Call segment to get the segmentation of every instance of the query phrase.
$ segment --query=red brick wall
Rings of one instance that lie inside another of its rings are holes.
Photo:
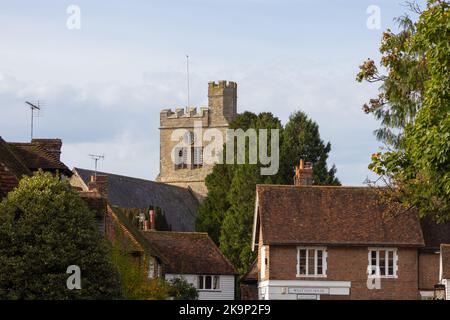
[[[419,278],[419,288],[422,290],[434,290],[434,285],[439,282],[439,270],[440,258],[439,254],[432,252],[420,252],[419,255],[419,267],[420,271]]]
[[[333,298],[368,299],[419,299],[418,282],[418,255],[416,249],[398,248],[398,279],[381,279],[381,289],[377,290],[371,290],[367,288],[368,247],[327,247],[328,258],[327,261],[327,278],[315,278],[318,280],[343,281],[351,281],[350,296],[328,296],[322,295],[321,299]],[[314,278],[299,278],[296,276],[297,254],[297,250],[295,246],[271,246],[269,262],[269,276],[271,280],[313,280]]]

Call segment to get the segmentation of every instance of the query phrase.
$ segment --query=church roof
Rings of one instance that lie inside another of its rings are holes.
[[[167,222],[173,231],[195,231],[195,222],[199,203],[193,194],[189,189],[148,180],[101,172],[97,172],[98,175],[104,175],[108,177],[108,201],[111,205],[123,208],[147,210],[151,206],[160,207],[163,211]],[[74,168],[74,172],[79,175],[85,184],[88,184],[92,175],[94,175],[94,171],[80,168]]]

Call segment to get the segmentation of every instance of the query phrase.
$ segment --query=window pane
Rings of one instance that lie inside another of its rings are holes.
[[[199,284],[199,289],[204,289],[204,278],[203,276],[199,276],[198,278]]]
[[[212,281],[211,276],[205,276],[205,289],[212,289]]]
[[[394,251],[388,251],[388,275],[394,275]]]
[[[306,275],[306,250],[300,250],[299,261],[299,273],[303,275]]]
[[[308,275],[314,275],[315,273],[315,250],[311,249],[309,249],[308,252]]]
[[[317,253],[317,273],[318,275],[322,275],[323,273],[323,252],[322,250],[318,250]]]
[[[382,250],[380,250],[379,255],[379,259],[380,275],[382,276],[386,275],[386,261],[385,259],[386,255],[386,251]]]
[[[220,277],[218,276],[214,276],[214,284],[213,289],[217,290],[220,289]]]
[[[373,250],[371,250],[370,253],[370,272],[371,275],[375,275],[377,270],[376,271],[377,259],[377,251]]]

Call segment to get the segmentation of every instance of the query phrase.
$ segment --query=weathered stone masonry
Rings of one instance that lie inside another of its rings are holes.
[[[186,129],[193,132],[195,122],[201,122],[202,130],[214,128],[222,132],[224,137],[229,124],[235,117],[237,113],[237,85],[235,82],[219,81],[218,83],[214,82],[208,82],[208,107],[203,107],[199,109],[194,107],[170,109],[165,109],[160,112],[160,173],[157,178],[157,181],[179,186],[191,188],[195,195],[200,199],[206,196],[207,190],[205,183],[205,178],[212,170],[213,166],[205,164],[199,168],[177,168],[173,162],[171,156],[173,150],[178,141],[171,141],[171,136],[175,129]]]

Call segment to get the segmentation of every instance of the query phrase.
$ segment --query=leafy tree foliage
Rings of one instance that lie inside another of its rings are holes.
[[[170,280],[169,281],[169,296],[173,298],[175,300],[197,300],[198,298],[198,290],[184,278],[174,278]]]
[[[230,124],[230,128],[246,130],[250,128],[259,129],[280,129],[280,168],[277,174],[265,176],[260,174],[261,163],[253,164],[248,164],[248,143],[246,147],[246,164],[216,164],[212,172],[206,179],[206,184],[208,188],[208,195],[200,206],[196,229],[208,232],[212,239],[219,244],[222,251],[238,270],[240,274],[244,274],[253,261],[255,256],[250,247],[255,198],[256,184],[293,184],[294,168],[301,158],[311,161],[314,165],[314,178],[316,184],[340,184],[335,175],[335,168],[327,169],[326,162],[330,148],[329,144],[325,145],[320,138],[317,125],[302,112],[294,113],[283,130],[280,120],[269,113],[262,113],[258,115],[250,112],[246,112],[237,116],[235,120]],[[226,153],[226,145],[223,152]],[[269,149],[269,155],[273,151]]]
[[[327,163],[328,155],[331,150],[331,145],[328,141],[327,145],[321,140],[318,125],[313,121],[309,119],[305,113],[299,111],[292,114],[283,131],[281,149],[281,166],[280,171],[282,183],[291,184],[294,172],[294,166],[298,164],[300,158],[313,164],[313,177],[315,185],[340,185],[340,182],[335,175],[337,170],[334,165],[328,170]]]
[[[113,299],[121,297],[120,282],[117,272],[109,259],[107,246],[95,223],[94,213],[90,211],[85,203],[67,182],[63,182],[49,173],[38,172],[34,176],[23,178],[18,186],[0,205],[0,299]],[[66,283],[69,276],[66,272],[69,265],[78,265],[81,270],[81,289],[68,290]]]
[[[167,283],[162,279],[148,279],[145,268],[141,267],[138,260],[139,258],[133,256],[123,247],[119,241],[116,241],[113,245],[111,252],[111,260],[117,268],[119,272],[122,287],[123,297],[129,300],[166,300],[169,296]],[[145,260],[142,265],[146,266],[148,265]],[[118,229],[116,234],[120,234],[120,230]]]
[[[372,59],[366,60],[360,67],[360,71],[356,78],[358,82],[366,81],[372,83],[380,83],[379,94],[363,106],[363,111],[372,115],[381,122],[381,127],[375,131],[377,138],[390,146],[397,146],[400,142],[405,126],[413,121],[422,104],[422,99],[424,87],[424,82],[429,78],[424,52],[417,50],[410,50],[409,44],[416,33],[416,26],[409,16],[407,15],[396,19],[401,30],[396,33],[389,29],[383,33],[380,49],[382,56],[380,66],[387,70],[387,74],[382,74]],[[421,9],[411,3],[411,10],[417,12]]]
[[[418,207],[421,215],[431,215],[438,221],[448,220],[450,216],[450,62],[450,48],[449,44],[450,26],[450,2],[442,0],[429,0],[425,11],[421,12],[418,22],[411,25],[411,33],[404,42],[403,49],[406,55],[398,55],[397,60],[399,65],[403,65],[403,74],[398,75],[393,68],[389,69],[389,74],[383,78],[383,88],[390,85],[399,79],[397,91],[410,88],[408,84],[416,86],[416,91],[406,90],[402,93],[411,98],[403,101],[394,96],[386,96],[386,103],[397,102],[396,106],[399,117],[404,123],[402,134],[393,148],[382,154],[378,153],[372,156],[371,169],[382,176],[388,183],[394,185],[389,199],[400,202],[405,207]],[[411,112],[411,101],[417,102],[415,110]],[[409,59],[405,57],[411,57],[416,59],[408,65]],[[390,49],[395,53],[395,47]]]

